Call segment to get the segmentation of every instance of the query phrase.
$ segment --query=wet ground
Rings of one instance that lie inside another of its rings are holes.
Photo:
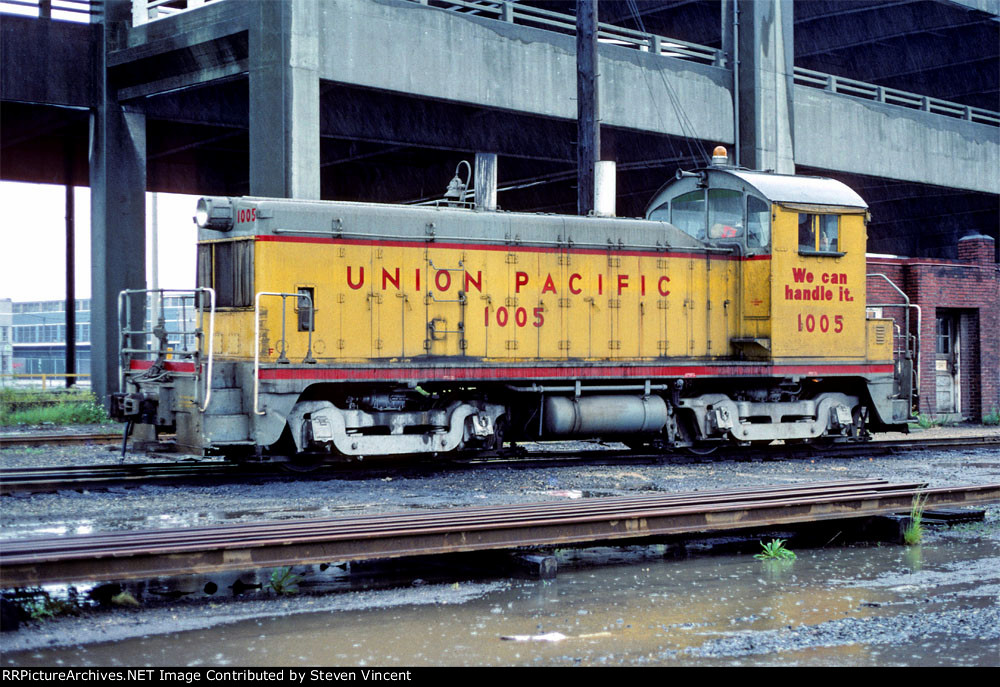
[[[699,553],[694,543],[685,557],[664,546],[560,552],[560,572],[556,580],[520,580],[479,565],[472,573],[460,565],[366,577],[339,568],[294,570],[304,575],[295,594],[280,597],[270,585],[270,571],[240,580],[261,585],[234,596],[230,579],[215,580],[218,591],[206,596],[203,580],[188,580],[188,588],[149,585],[133,590],[141,606],[37,622],[0,637],[3,665],[574,665],[749,665],[772,664],[839,665],[999,665],[1000,657],[1000,508],[992,507],[985,523],[932,532],[921,547],[858,545],[797,549],[797,561],[767,564],[752,558],[753,551]],[[1000,453],[995,449],[915,453],[869,460],[862,449],[854,459],[815,457],[793,462],[722,461],[680,465],[587,466],[541,469],[495,468],[446,472],[412,477],[276,482],[179,488],[155,487],[4,497],[0,511],[1,538],[194,525],[445,507],[874,477],[897,481],[923,480],[935,486],[1000,482]],[[117,458],[101,448],[57,448],[58,461],[42,449],[0,450],[0,465],[105,462]],[[167,600],[178,591],[192,592],[176,601]]]
[[[903,665],[907,666],[1000,665],[1000,517],[991,522],[931,535],[929,542],[917,548],[867,545],[800,550],[794,562],[762,562],[747,553],[670,558],[658,547],[561,552],[563,571],[553,580],[467,581],[459,573],[454,581],[381,590],[319,595],[303,591],[300,597],[214,605],[180,605],[68,620],[51,634],[72,635],[71,625],[94,638],[134,635],[119,641],[16,650],[5,641],[4,665],[142,666],[471,665]],[[35,630],[36,641],[46,632]]]

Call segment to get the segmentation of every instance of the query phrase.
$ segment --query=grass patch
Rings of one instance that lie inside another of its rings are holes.
[[[926,495],[917,494],[914,498],[912,502],[910,514],[910,522],[903,534],[904,543],[909,546],[915,546],[921,543],[924,531],[922,523],[922,519],[927,499]]]
[[[784,546],[786,540],[778,539],[774,539],[768,543],[761,542],[762,551],[754,556],[757,560],[796,560],[796,554]]]
[[[292,572],[290,567],[275,568],[271,573],[269,586],[277,595],[286,595],[298,593],[298,585],[302,578],[298,575]]]
[[[985,425],[992,425],[990,426],[1000,425],[1000,411],[997,407],[993,407],[990,412],[983,415],[982,422]]]
[[[83,389],[41,390],[0,388],[0,425],[23,425],[46,424],[66,425],[75,424],[107,424],[111,422],[102,405],[98,403],[92,392]]]

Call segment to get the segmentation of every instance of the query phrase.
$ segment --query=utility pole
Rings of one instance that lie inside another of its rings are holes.
[[[73,178],[74,168],[74,159],[72,143],[67,140],[65,151],[65,213],[66,285],[65,316],[65,384],[67,388],[74,386],[76,379],[76,335],[75,296],[75,202]]]
[[[597,39],[598,23],[597,0],[577,0],[576,24],[577,34],[577,84],[578,128],[577,141],[578,215],[593,214],[595,207],[595,164],[600,157],[599,97],[597,74],[598,62],[598,44]]]

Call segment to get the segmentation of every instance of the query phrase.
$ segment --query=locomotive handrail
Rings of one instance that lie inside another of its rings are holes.
[[[282,313],[281,351],[278,362],[288,363],[287,358],[285,354],[287,350],[287,341],[285,335],[285,328],[286,312],[285,308],[286,298],[291,297],[298,299],[305,299],[308,303],[309,313],[307,354],[302,362],[307,363],[316,363],[312,356],[311,341],[314,328],[314,310],[312,298],[308,293],[268,292],[258,292],[255,296],[254,321],[255,325],[254,346],[254,415],[265,415],[266,411],[259,410],[259,380],[260,358],[260,301],[262,296],[276,296],[282,298]]]
[[[132,313],[130,296],[137,294],[149,295],[154,293],[160,300],[160,313],[164,312],[162,302],[166,294],[177,294],[183,302],[189,295],[192,299],[199,294],[206,293],[210,296],[207,370],[205,390],[203,395],[204,401],[199,407],[202,412],[206,411],[211,399],[211,383],[214,354],[214,321],[216,297],[214,289],[207,287],[197,287],[193,289],[127,289],[120,292],[118,298],[118,321],[120,348],[119,353],[119,391],[124,391],[124,362],[128,353],[136,353],[148,355],[154,353],[148,348],[132,348],[125,343],[134,335],[159,335],[158,327],[155,323],[153,329],[122,329],[123,310],[126,322],[131,322]],[[177,357],[194,359],[194,378],[198,377],[200,368],[204,318],[204,306],[198,298],[198,326],[192,333],[182,329],[175,333],[185,338],[193,334],[198,342],[193,350],[171,350],[169,354]],[[185,375],[181,372],[173,372],[177,375]],[[163,353],[158,347],[158,356]],[[186,322],[186,315],[181,320]]]
[[[918,392],[920,387],[921,343],[920,337],[922,330],[922,313],[919,305],[911,303],[909,298],[903,290],[899,287],[884,273],[867,273],[866,277],[882,277],[903,299],[905,303],[875,304],[867,304],[873,307],[903,307],[905,315],[905,328],[906,334],[904,350],[907,359],[911,358],[909,343],[910,334],[909,317],[909,309],[914,308],[917,313],[917,335],[914,339],[915,343],[916,375],[916,388]],[[907,400],[910,405],[908,413],[912,413],[913,390],[914,386],[911,382],[910,396]]]
[[[340,238],[361,238],[385,240],[406,240],[414,242],[456,242],[467,243],[471,240],[466,236],[383,234],[370,232],[350,231],[341,229],[328,231],[310,230],[291,230],[276,228],[271,230],[276,234],[304,234],[321,235]],[[550,246],[560,248],[593,248],[608,249],[608,242],[595,241],[589,242],[570,239],[548,241],[542,240],[531,240],[491,237],[484,236],[475,238],[476,243],[490,243],[520,246]],[[715,254],[726,254],[735,252],[733,247],[702,246],[674,246],[657,243],[655,244],[624,244],[614,247],[619,250],[635,250],[667,252],[673,250],[688,252],[701,252]],[[645,222],[657,222],[657,220],[648,220],[641,218],[612,218],[620,220],[633,220]],[[445,271],[458,271],[454,269]]]

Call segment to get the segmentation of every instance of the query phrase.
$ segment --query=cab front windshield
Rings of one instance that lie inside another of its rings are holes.
[[[685,233],[701,241],[712,242],[741,243],[750,253],[768,252],[770,244],[770,207],[768,201],[731,189],[700,189],[676,197],[658,207],[648,217],[654,220],[668,221]]]

